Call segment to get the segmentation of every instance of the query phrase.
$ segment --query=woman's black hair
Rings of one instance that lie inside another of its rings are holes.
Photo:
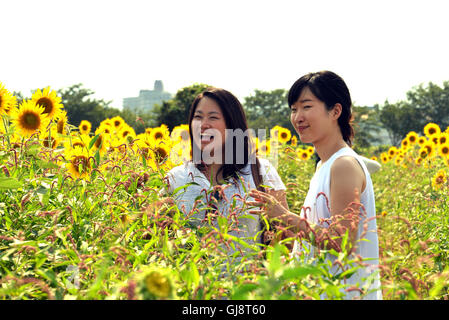
[[[288,95],[288,103],[290,108],[297,101],[304,88],[309,88],[314,95],[320,100],[325,103],[327,110],[332,110],[337,103],[340,103],[342,107],[342,112],[338,120],[338,122],[343,139],[349,146],[352,146],[352,140],[354,136],[354,129],[352,125],[353,118],[351,109],[352,103],[349,90],[346,84],[342,78],[333,72],[329,71],[319,71],[321,72],[308,73],[297,80],[290,89]]]
[[[211,87],[202,92],[196,97],[191,106],[188,120],[191,144],[191,151],[198,147],[194,146],[193,133],[191,124],[197,107],[200,101],[205,97],[212,99],[218,104],[224,117],[226,125],[226,129],[233,129],[231,130],[241,129],[243,133],[247,133],[248,127],[245,113],[241,104],[237,98],[233,94],[226,90],[219,88]],[[233,136],[233,139],[226,139],[225,144],[225,151],[232,147],[233,153],[233,159],[232,163],[227,163],[227,160],[216,173],[216,178],[222,170],[224,180],[238,179],[238,174],[248,174],[248,172],[243,172],[243,170],[249,162],[253,149],[248,136],[244,136],[243,142],[244,144],[243,161],[237,161],[237,156],[240,160],[240,154],[237,154],[242,151],[237,149],[237,137]],[[196,167],[202,170],[204,167],[204,163],[195,163]]]

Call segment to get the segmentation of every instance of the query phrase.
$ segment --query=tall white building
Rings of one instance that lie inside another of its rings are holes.
[[[160,104],[164,101],[168,100],[172,98],[172,93],[164,92],[163,83],[161,80],[156,80],[154,84],[154,90],[140,90],[138,97],[131,97],[123,99],[123,108],[124,110],[128,109],[138,114],[142,112],[152,111],[155,104]]]

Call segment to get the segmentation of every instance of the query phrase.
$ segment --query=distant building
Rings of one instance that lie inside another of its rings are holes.
[[[164,92],[163,83],[161,80],[156,80],[154,84],[154,90],[140,90],[138,97],[131,97],[123,99],[123,109],[132,111],[138,114],[142,112],[152,111],[155,104],[160,104],[164,101],[168,100],[172,98],[172,93]]]

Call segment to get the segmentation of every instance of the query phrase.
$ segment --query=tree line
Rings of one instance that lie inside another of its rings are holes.
[[[422,84],[409,90],[406,94],[406,99],[393,103],[386,101],[382,104],[376,104],[372,106],[353,106],[354,124],[356,133],[354,144],[359,147],[368,147],[373,144],[387,144],[398,145],[410,130],[420,133],[425,125],[430,122],[437,123],[444,131],[449,125],[449,81],[445,81],[441,87],[431,82],[426,86]],[[146,127],[155,127],[165,123],[171,130],[176,126],[187,122],[190,107],[195,97],[209,86],[208,84],[196,83],[178,90],[172,99],[162,102],[154,107],[152,111],[136,113],[129,110],[121,110],[111,107],[111,101],[93,98],[94,91],[86,88],[80,83],[58,90],[58,95],[62,98],[62,102],[67,113],[69,123],[78,126],[82,120],[87,120],[92,123],[93,130],[98,127],[103,119],[121,116],[138,133],[144,132]],[[289,119],[290,110],[287,104],[287,90],[281,89],[266,91],[256,89],[253,94],[243,99],[242,104],[245,110],[250,128],[268,130],[277,125],[288,128],[294,134],[294,130]],[[390,141],[382,141],[379,134],[382,130],[386,131]],[[24,99],[23,94],[15,92],[19,102]]]

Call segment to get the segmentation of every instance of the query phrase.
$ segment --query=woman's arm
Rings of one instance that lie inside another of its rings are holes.
[[[366,184],[366,178],[363,170],[358,161],[354,157],[344,156],[335,160],[331,168],[330,191],[330,211],[332,220],[335,225],[330,228],[329,233],[334,234],[340,232],[345,232],[349,229],[349,235],[350,245],[354,246],[356,239],[358,227],[359,209],[355,213],[346,209],[354,200],[354,189],[360,190],[360,194],[364,191]],[[341,245],[341,240],[337,239],[337,243]]]
[[[305,219],[296,214],[291,212],[280,204],[272,195],[256,190],[251,190],[249,194],[257,200],[253,202],[246,202],[250,205],[260,207],[258,210],[250,210],[249,213],[256,214],[266,214],[271,219],[279,220],[293,232],[297,234],[300,233],[302,237],[310,242],[314,245],[323,249],[333,249],[338,252],[342,251],[341,244],[341,236],[345,234],[346,230],[350,229],[350,244],[354,243],[357,227],[354,222],[355,217],[359,217],[360,203],[360,194],[357,188],[348,193],[352,196],[345,207],[337,214],[333,214],[334,222],[327,228],[311,223]],[[329,240],[329,238],[333,240],[326,242],[322,240]],[[337,207],[341,205],[334,202]],[[338,182],[335,186],[339,186]]]

